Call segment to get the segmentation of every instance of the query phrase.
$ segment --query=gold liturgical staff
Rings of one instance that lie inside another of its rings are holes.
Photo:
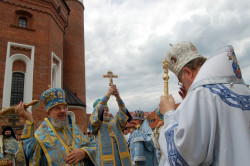
[[[168,85],[168,78],[169,80],[168,72],[168,68],[165,58],[163,61],[164,77],[163,75],[164,85],[164,94],[168,99],[169,94]]]
[[[110,86],[114,85],[113,82],[113,78],[118,78],[118,76],[117,75],[113,75],[113,72],[112,71],[108,71],[107,74],[108,75],[103,75],[103,78],[109,78],[109,82],[110,80],[109,85]]]

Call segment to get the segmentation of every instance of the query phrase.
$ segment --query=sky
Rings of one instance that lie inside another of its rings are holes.
[[[128,110],[132,112],[138,108],[146,112],[153,112],[157,107],[160,100],[160,96],[164,94],[163,69],[162,62],[170,48],[169,44],[175,44],[184,41],[190,41],[195,45],[199,53],[208,58],[213,55],[225,45],[233,45],[242,73],[245,83],[249,85],[250,61],[250,4],[248,0],[187,0],[85,0],[83,3],[85,8],[84,13],[85,50],[86,92],[87,112],[91,113],[93,109],[92,105],[95,100],[102,97],[107,93],[109,86],[109,80],[102,76],[110,70],[119,77],[113,79]],[[172,94],[177,102],[181,102],[181,98],[178,94],[179,88],[177,79],[173,73],[169,70],[169,93]],[[108,105],[112,114],[115,115],[118,109],[115,97],[111,96]]]

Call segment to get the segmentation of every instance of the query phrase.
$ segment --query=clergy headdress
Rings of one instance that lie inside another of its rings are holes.
[[[233,46],[229,45],[228,45],[226,46],[225,46],[213,56],[212,56],[208,59],[206,63],[204,63],[198,73],[191,87],[189,88],[193,89],[197,87],[198,85],[200,86],[206,84],[207,82],[202,80],[206,80],[209,79],[209,83],[211,84],[218,83],[218,79],[217,78],[224,78],[223,81],[219,81],[222,83],[230,83],[230,85],[242,83],[244,84],[244,80],[243,80],[240,68]],[[216,78],[217,79],[210,79],[212,78]],[[250,102],[246,100],[246,102],[248,102],[249,103]]]
[[[144,119],[144,112],[141,110],[135,110],[133,115],[133,119],[145,120]]]
[[[178,77],[178,76],[180,73],[180,72],[185,65],[191,61],[197,58],[202,57],[197,51],[195,46],[190,42],[184,41],[186,42],[182,42],[175,45],[171,45],[171,48],[168,53],[166,57],[167,64],[170,70]]]
[[[51,88],[47,90],[42,93],[41,98],[42,103],[44,104],[47,111],[49,111],[49,110],[57,105],[61,104],[65,104],[67,105],[66,101],[65,100],[65,93],[62,89],[58,88]]]

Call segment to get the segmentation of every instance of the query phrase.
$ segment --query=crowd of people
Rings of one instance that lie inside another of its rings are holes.
[[[237,59],[232,46],[226,46],[218,53],[208,59],[198,53],[195,46],[190,42],[182,42],[172,45],[166,57],[166,61],[170,70],[175,74],[181,85],[179,93],[183,99],[177,109],[173,96],[161,96],[159,106],[159,115],[161,119],[153,132],[142,110],[135,110],[132,118],[120,95],[118,88],[114,85],[110,85],[106,95],[94,102],[93,109],[90,119],[90,127],[85,136],[77,126],[72,118],[67,114],[68,106],[65,100],[65,92],[59,88],[51,88],[42,93],[41,100],[45,107],[47,116],[37,130],[34,129],[34,121],[31,113],[24,108],[24,103],[20,102],[15,108],[15,112],[26,120],[20,142],[16,140],[13,130],[9,128],[3,129],[1,140],[1,159],[7,158],[12,165],[47,165],[51,166],[72,165],[82,165],[89,166],[93,165],[106,166],[139,166],[212,165],[231,166],[240,165],[244,166],[250,164],[250,130],[249,126],[250,120],[250,90],[243,80]],[[108,101],[112,96],[116,98],[119,109],[115,117],[110,118],[109,113]],[[132,121],[134,125],[130,126],[125,136],[123,132],[127,123]]]

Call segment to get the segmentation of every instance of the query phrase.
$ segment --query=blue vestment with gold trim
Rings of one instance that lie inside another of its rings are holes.
[[[3,141],[1,138],[0,142],[1,140],[0,147],[1,149],[0,158],[4,159],[8,159],[9,161],[13,162],[13,165],[15,166],[15,155],[16,153],[19,149],[19,143],[14,137],[6,138],[3,137]]]
[[[130,148],[131,158],[134,166],[146,166],[144,165],[151,166],[156,166],[158,165],[156,153],[156,149],[153,143],[151,135],[152,135],[152,130],[149,125],[147,120],[144,120],[142,124],[139,129],[137,129],[132,133],[130,143]]]
[[[127,122],[128,121],[132,119],[131,115],[129,113],[126,108],[124,103],[123,103],[122,99],[117,100],[119,107],[119,111],[116,116],[116,117],[109,120],[108,122],[102,121],[102,116],[99,115],[103,113],[103,110],[109,98],[105,95],[101,100],[95,107],[90,119],[92,131],[95,135],[97,151],[96,156],[96,161],[98,165],[103,166],[131,166],[132,164],[129,152],[125,138],[123,134],[122,130],[125,126]]]
[[[84,150],[88,157],[75,165],[79,166],[85,164],[85,166],[88,166],[88,162],[91,160],[94,164],[95,150],[96,152],[95,142],[89,142],[80,129],[73,122],[72,124],[71,120],[69,116],[69,125],[65,128],[59,130],[53,127],[48,118],[46,118],[40,126],[34,133],[34,126],[30,121],[26,121],[22,136],[21,146],[20,150],[17,154],[18,165],[30,165],[34,166],[35,165],[39,166],[41,165],[58,166],[65,165],[65,159],[70,152],[70,151],[75,149],[80,148]]]

